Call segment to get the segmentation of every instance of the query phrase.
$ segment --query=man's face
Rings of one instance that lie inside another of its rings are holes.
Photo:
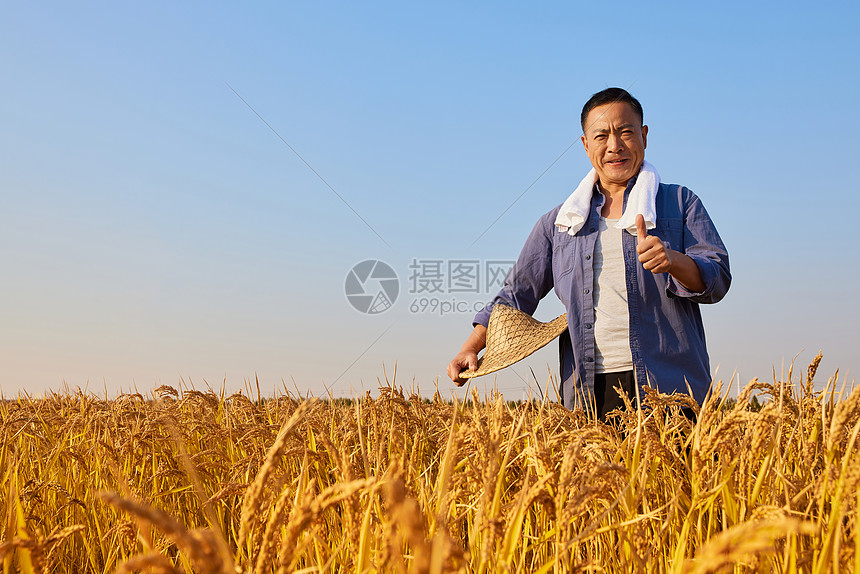
[[[623,191],[626,187],[628,180],[637,174],[644,160],[648,130],[647,126],[642,126],[639,117],[629,104],[624,102],[603,105],[592,109],[588,114],[582,139],[586,153],[598,175],[601,186],[606,192]]]

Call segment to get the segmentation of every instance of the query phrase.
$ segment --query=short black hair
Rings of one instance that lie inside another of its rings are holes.
[[[592,109],[603,105],[621,102],[625,102],[631,106],[640,119],[640,123],[644,126],[644,116],[642,107],[638,100],[625,90],[617,87],[611,87],[593,94],[583,107],[581,115],[581,126],[584,134],[586,121],[588,115]]]

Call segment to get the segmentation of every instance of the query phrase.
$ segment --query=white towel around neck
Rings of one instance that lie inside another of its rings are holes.
[[[660,181],[659,175],[655,168],[647,161],[643,161],[638,177],[630,192],[622,216],[614,226],[626,230],[633,235],[637,235],[636,222],[636,214],[642,214],[645,221],[646,229],[653,229],[656,225],[656,196]],[[575,235],[584,225],[589,213],[595,183],[597,178],[596,171],[592,168],[574,191],[561,206],[554,224],[560,231]]]

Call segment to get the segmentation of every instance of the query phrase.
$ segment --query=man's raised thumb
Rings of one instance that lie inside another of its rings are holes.
[[[637,229],[638,241],[640,242],[646,239],[648,235],[647,232],[643,215],[641,214],[637,214],[636,219],[636,225]]]

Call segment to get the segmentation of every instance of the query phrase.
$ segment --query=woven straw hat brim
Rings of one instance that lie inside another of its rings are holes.
[[[567,329],[566,313],[545,324],[508,305],[496,304],[491,314],[487,334],[486,350],[483,356],[479,359],[477,369],[460,372],[460,378],[469,378],[486,375],[509,366],[525,358],[546,345],[557,337]]]

